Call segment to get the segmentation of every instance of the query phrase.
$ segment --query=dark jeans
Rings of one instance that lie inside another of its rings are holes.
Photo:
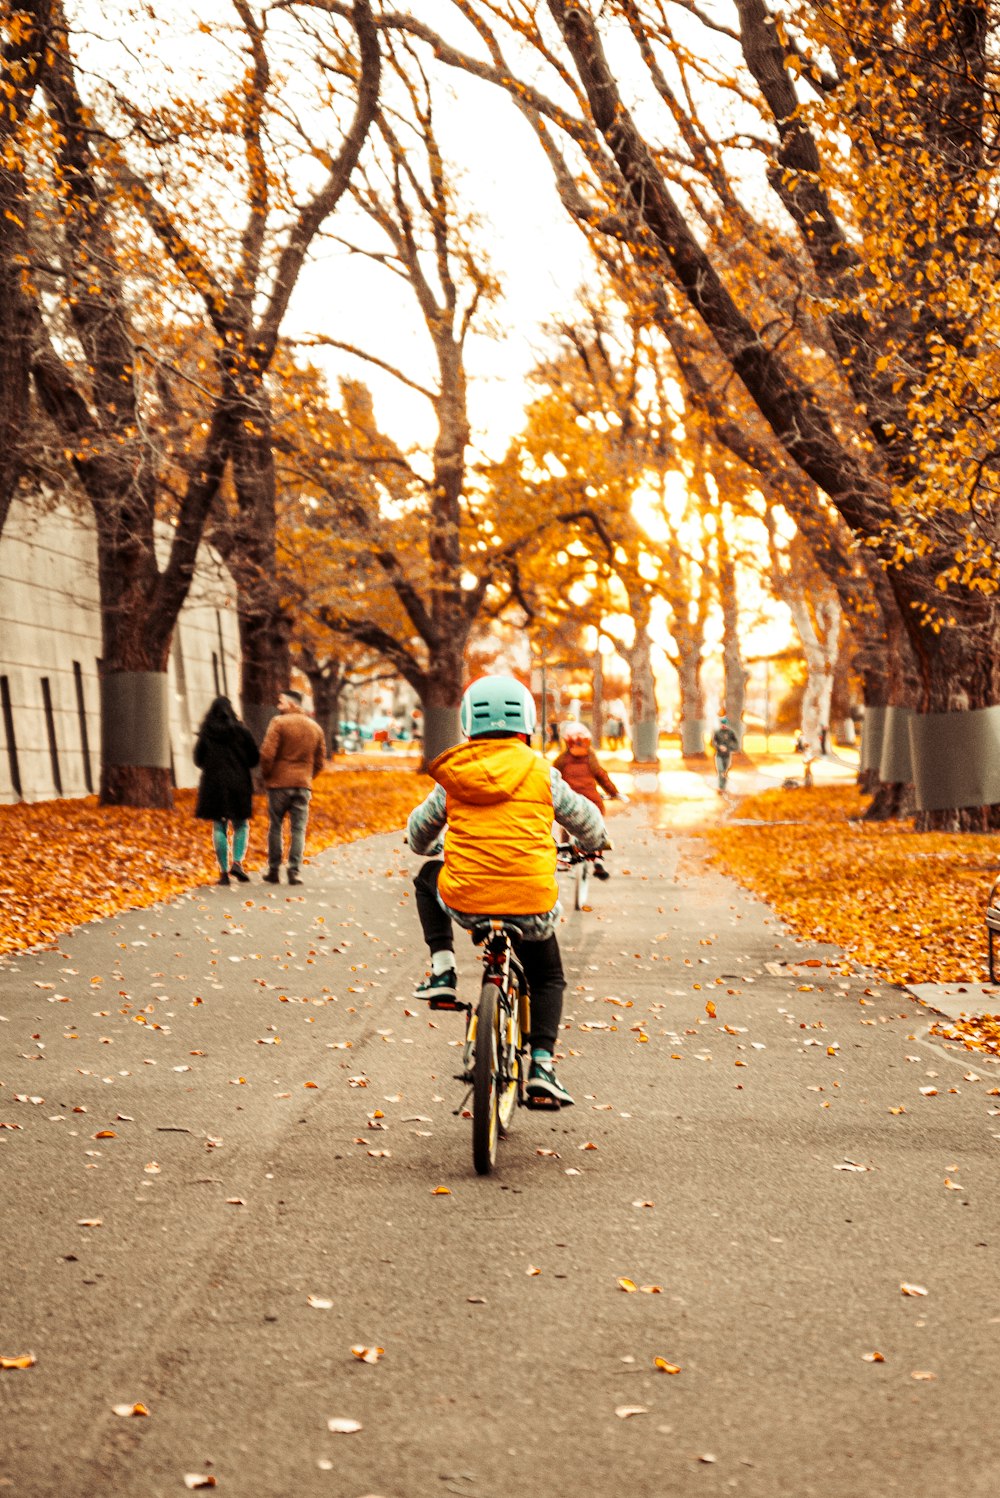
[[[282,862],[282,834],[284,818],[288,815],[290,824],[290,842],[288,858],[288,874],[298,874],[302,861],[311,790],[298,787],[267,789],[269,819],[268,836],[268,863],[271,870],[278,871]]]
[[[531,1045],[554,1051],[561,1017],[565,980],[557,938],[554,933],[541,941],[529,941],[512,933],[513,944],[526,976],[531,1003]],[[417,910],[426,944],[431,952],[454,951],[454,928],[451,918],[438,899],[437,886],[443,864],[442,860],[429,860],[422,865],[414,880]]]

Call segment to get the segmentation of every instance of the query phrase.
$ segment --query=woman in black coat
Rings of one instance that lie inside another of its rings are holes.
[[[194,763],[201,771],[195,814],[196,818],[213,821],[213,841],[220,868],[219,885],[230,885],[230,874],[243,883],[250,879],[243,866],[249,835],[249,822],[252,811],[252,783],[250,771],[259,762],[259,750],[250,732],[237,716],[228,697],[220,696],[214,700],[201,725],[193,754]],[[228,829],[231,822],[233,830],[231,860]]]

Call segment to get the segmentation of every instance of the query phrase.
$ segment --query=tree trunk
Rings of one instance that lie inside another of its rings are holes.
[[[892,595],[885,599],[880,588],[880,611],[884,627],[881,653],[876,642],[866,655],[864,677],[866,714],[872,714],[869,727],[870,741],[866,749],[863,738],[864,788],[874,795],[863,819],[877,821],[906,818],[914,814],[915,800],[909,771],[902,780],[895,766],[907,763],[897,744],[889,742],[898,729],[898,710],[914,700],[916,669],[903,619]]]
[[[306,652],[301,652],[300,665],[310,683],[315,719],[323,731],[328,751],[331,755],[339,752],[339,705],[346,675],[339,661],[320,663]]]
[[[916,830],[983,831],[1000,827],[1000,785],[992,721],[1000,710],[992,706],[1000,701],[1000,611],[991,597],[964,606],[939,594],[935,605],[955,620],[938,631],[907,621],[918,673],[918,692],[908,699],[915,705],[910,727],[917,810]],[[931,606],[929,586],[924,603]]]
[[[739,630],[739,612],[735,569],[724,528],[725,516],[720,514],[717,552],[719,598],[723,627],[722,652],[723,656],[725,709],[728,722],[742,744],[744,729],[743,720],[748,672],[742,658]]]
[[[597,643],[594,655],[592,699],[592,727],[593,741],[595,748],[600,748],[603,737],[603,728],[604,710],[603,699],[604,695],[603,684],[603,660],[600,648],[601,635],[598,631]]]
[[[99,796],[100,804],[169,809],[173,804],[167,666],[175,614],[162,618],[154,603],[158,575],[151,527],[144,527],[142,514],[126,512],[125,506],[108,505],[97,509],[98,565],[101,602],[102,646],[100,673],[102,754]]]
[[[214,538],[236,581],[238,616],[242,660],[241,695],[242,716],[259,742],[276,708],[278,695],[289,686],[291,667],[290,640],[291,624],[283,609],[279,590],[276,545],[276,481],[270,408],[263,387],[257,383],[245,398],[245,414],[230,447],[236,499],[236,517],[219,527]]]
[[[705,743],[707,724],[703,685],[701,679],[701,649],[700,642],[693,648],[682,650],[678,640],[678,656],[670,659],[678,673],[680,707],[682,755],[686,758],[704,758],[706,754]]]
[[[464,686],[464,654],[467,636],[463,634],[440,644],[433,657],[432,667],[420,683],[412,682],[418,692],[423,710],[424,735],[422,769],[446,749],[462,741],[463,736],[460,724],[459,712]]]
[[[630,709],[631,719],[632,761],[638,764],[657,764],[658,723],[654,676],[651,655],[651,643],[646,628],[637,628],[636,640],[628,655],[631,677]]]

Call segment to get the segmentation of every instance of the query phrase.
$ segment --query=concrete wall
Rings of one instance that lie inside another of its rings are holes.
[[[0,539],[0,803],[85,795],[98,788],[100,744],[98,665],[101,649],[96,540],[92,516],[63,505],[40,507],[17,498]],[[183,787],[198,782],[190,751],[200,720],[215,695],[224,691],[239,709],[240,664],[235,587],[230,574],[213,551],[203,546],[189,598],[181,613],[168,667],[171,693],[170,732],[176,783]]]

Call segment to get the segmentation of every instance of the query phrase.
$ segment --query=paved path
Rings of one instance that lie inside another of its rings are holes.
[[[176,903],[80,929],[53,952],[0,963],[0,1125],[4,1252],[0,1269],[0,1356],[33,1352],[36,1367],[0,1373],[0,1488],[28,1498],[161,1498],[184,1491],[185,1474],[210,1473],[233,1498],[435,1498],[440,1495],[606,1498],[739,1493],[757,1498],[994,1495],[1000,1303],[996,1273],[1000,1223],[1000,1069],[926,1037],[928,1013],[899,993],[845,974],[835,952],[794,941],[767,910],[708,869],[698,841],[674,831],[661,806],[635,803],[615,823],[615,877],[561,928],[569,976],[562,1071],[578,1102],[555,1119],[521,1113],[493,1179],[473,1174],[468,1122],[453,1116],[456,1018],[430,1017],[407,994],[423,967],[411,897],[412,862],[397,836],[378,837],[317,858],[304,889],[203,889]],[[356,1360],[351,1345],[385,1348],[377,1365]],[[139,1402],[149,1417],[119,1417],[113,1406]],[[331,1433],[330,1418],[360,1422],[354,1434]],[[474,955],[463,948],[459,966],[472,984]]]

